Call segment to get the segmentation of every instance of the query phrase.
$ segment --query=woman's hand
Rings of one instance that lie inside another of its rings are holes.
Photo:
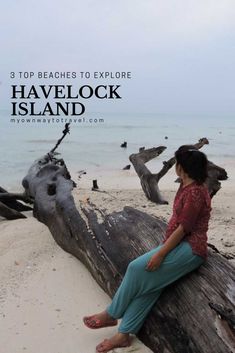
[[[145,269],[148,271],[153,271],[159,268],[161,264],[164,259],[164,256],[159,252],[158,252],[154,254],[149,261]]]

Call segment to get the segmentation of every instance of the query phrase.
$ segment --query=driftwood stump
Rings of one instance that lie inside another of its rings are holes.
[[[147,198],[151,201],[158,204],[168,204],[168,201],[164,199],[160,192],[158,184],[160,180],[172,167],[176,163],[175,157],[173,157],[167,161],[164,161],[162,169],[157,173],[153,173],[147,168],[146,163],[160,155],[167,147],[161,146],[160,147],[147,149],[143,147],[140,148],[138,153],[130,155],[129,159],[133,165],[135,170],[137,174],[140,179],[141,186]],[[208,170],[208,177],[206,182],[211,198],[215,195],[221,187],[219,180],[224,180],[228,179],[226,171],[222,168],[217,166],[209,161]],[[208,138],[202,138],[193,146],[198,149],[202,148],[205,144],[209,144]]]
[[[115,212],[109,215],[98,209],[93,205],[81,205],[77,210],[72,195],[72,190],[75,185],[70,176],[63,160],[57,161],[52,152],[34,162],[23,182],[26,195],[34,200],[34,216],[40,221],[47,225],[57,243],[65,250],[77,257],[85,265],[101,287],[112,297],[119,285],[129,262],[138,256],[155,247],[160,243],[166,228],[166,223],[155,217],[126,206],[121,212]],[[138,335],[141,340],[155,352],[162,353],[226,353],[235,352],[234,326],[235,300],[235,268],[222,256],[210,249],[208,262],[197,270],[181,279],[165,290],[151,312]],[[154,149],[152,154],[156,155],[159,151]]]

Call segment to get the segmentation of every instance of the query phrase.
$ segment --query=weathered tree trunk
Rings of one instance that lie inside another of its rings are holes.
[[[152,174],[150,170],[146,167],[146,163],[160,155],[167,147],[160,146],[156,148],[151,148],[146,150],[142,148],[139,153],[130,155],[129,159],[133,165],[136,172],[139,177],[142,188],[147,198],[151,201],[160,204],[169,204],[162,196],[158,187],[158,183],[160,179],[158,174]]]
[[[175,157],[173,157],[167,161],[164,161],[162,169],[157,173],[153,173],[147,168],[145,164],[162,153],[167,147],[161,146],[160,147],[148,149],[140,148],[139,153],[133,154],[129,158],[133,165],[138,176],[139,176],[141,185],[144,192],[147,198],[151,201],[158,204],[166,204],[168,203],[162,196],[160,192],[158,184],[160,180],[169,170],[175,163]],[[227,175],[226,171],[222,168],[217,166],[209,161],[208,168],[208,177],[206,183],[211,197],[213,197],[221,187],[219,180],[227,180]],[[205,144],[209,144],[208,138],[202,138],[193,146],[198,149],[202,148]]]
[[[159,219],[126,206],[121,212],[115,212],[109,215],[91,205],[76,207],[71,193],[74,185],[63,162],[57,163],[51,153],[33,164],[23,182],[27,196],[34,198],[34,216],[40,221],[47,225],[56,241],[62,248],[75,256],[84,263],[98,283],[109,295],[113,296],[121,281],[129,262],[133,259],[151,249],[159,244],[166,228],[166,224]],[[162,353],[226,353],[235,352],[234,326],[235,296],[235,269],[224,257],[210,250],[208,262],[197,270],[181,279],[165,290],[148,317],[138,336],[148,346],[155,352]],[[153,154],[160,152],[155,150]]]
[[[213,162],[209,161],[208,168],[208,177],[206,183],[211,197],[213,197],[221,187],[220,179],[221,180],[226,180],[228,179],[227,172],[222,168],[214,164]]]

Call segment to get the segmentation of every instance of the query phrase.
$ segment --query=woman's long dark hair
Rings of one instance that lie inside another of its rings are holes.
[[[185,173],[187,173],[189,177],[196,181],[197,183],[202,184],[206,181],[208,174],[208,161],[206,155],[202,152],[198,150],[192,145],[182,145],[175,153],[176,163],[180,165],[183,169]]]

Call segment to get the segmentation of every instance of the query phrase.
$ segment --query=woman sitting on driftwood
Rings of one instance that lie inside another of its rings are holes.
[[[123,318],[116,334],[111,338],[105,340],[96,347],[96,351],[100,353],[105,353],[117,347],[125,347],[131,344],[130,334],[136,334],[140,329],[147,315],[159,297],[164,288],[176,280],[199,267],[207,259],[207,233],[211,207],[211,201],[207,188],[204,184],[207,177],[207,157],[193,146],[185,146],[180,147],[175,153],[176,163],[176,174],[181,178],[181,183],[175,197],[173,208],[173,214],[168,225],[163,243],[145,254],[137,258],[129,264],[124,278],[111,303],[105,311],[91,316],[84,317],[83,321],[87,327],[94,329],[117,325],[117,319]]]

